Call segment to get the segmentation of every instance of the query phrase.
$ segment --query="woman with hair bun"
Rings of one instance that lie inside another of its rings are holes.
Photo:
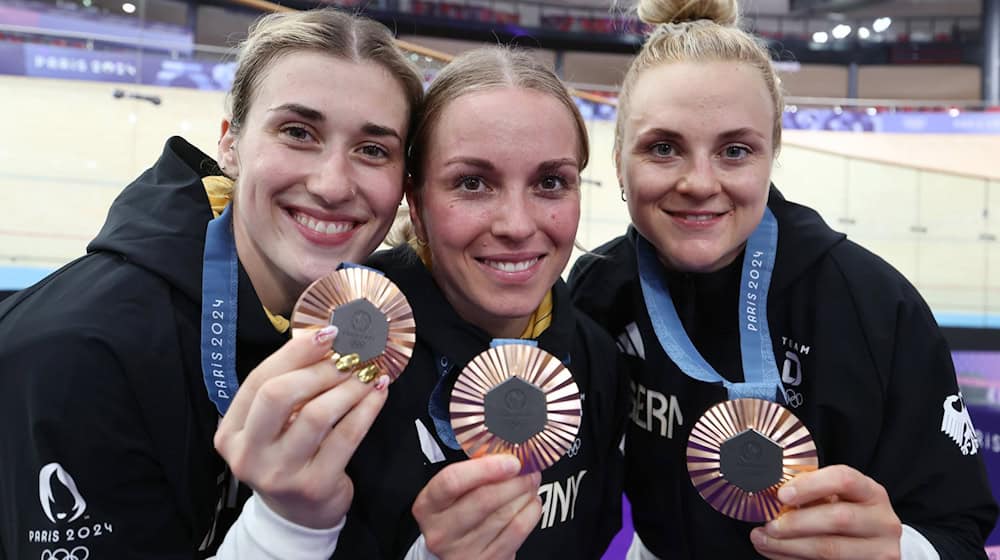
[[[768,53],[754,37],[739,29],[737,4],[730,0],[640,0],[639,18],[656,26],[629,69],[620,96],[614,155],[619,181],[633,224],[626,233],[578,260],[570,280],[576,304],[611,332],[629,363],[633,404],[626,439],[626,488],[636,532],[630,559],[801,558],[985,558],[983,546],[998,514],[986,478],[974,430],[963,405],[948,348],[928,308],[916,290],[886,262],[829,228],[813,210],[787,201],[769,181],[780,143],[783,100]],[[785,513],[765,524],[740,521],[720,514],[700,496],[687,469],[687,446],[692,427],[712,405],[747,395],[771,401],[790,409],[813,434],[820,468],[793,478],[776,493]]]

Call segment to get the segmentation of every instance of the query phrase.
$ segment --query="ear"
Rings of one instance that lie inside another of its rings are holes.
[[[625,185],[622,174],[621,158],[620,151],[616,150],[613,154],[613,159],[615,170],[616,176],[620,190],[624,193]]]
[[[217,160],[220,167],[229,178],[236,179],[239,174],[239,159],[236,153],[236,144],[237,136],[231,125],[230,119],[223,119],[221,123],[221,134],[218,146],[218,151]]]
[[[412,185],[408,184],[406,191],[406,197],[410,219],[414,229],[415,234],[420,241],[427,242],[428,238],[426,234],[426,230],[420,212],[420,205],[419,194],[411,188]]]

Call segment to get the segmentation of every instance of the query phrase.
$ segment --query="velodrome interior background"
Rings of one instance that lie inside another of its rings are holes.
[[[1000,109],[996,91],[1000,80],[1000,0],[744,0],[745,25],[770,42],[787,96],[784,142],[772,179],[788,198],[816,208],[828,223],[894,265],[920,290],[951,339],[966,397],[978,406],[974,416],[995,484],[1000,475],[1000,377]],[[232,50],[256,15],[280,7],[261,0],[0,0],[0,209],[0,298],[27,286],[81,254],[101,225],[111,202],[126,184],[156,159],[167,136],[182,135],[210,154],[214,154],[232,68]],[[588,249],[623,233],[629,222],[611,160],[616,86],[641,39],[639,25],[607,0],[375,0],[366,3],[349,0],[338,5],[367,13],[393,27],[429,80],[451,55],[486,42],[511,41],[530,49],[579,91],[592,145],[591,163],[584,174],[583,212],[577,240]],[[317,3],[289,0],[285,6],[302,9]]]

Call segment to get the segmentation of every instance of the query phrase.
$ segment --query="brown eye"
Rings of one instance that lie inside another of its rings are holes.
[[[305,141],[311,139],[311,134],[304,126],[286,126],[282,131],[284,134],[298,141]]]
[[[467,191],[476,192],[484,189],[485,186],[482,178],[475,176],[464,176],[459,179],[458,183],[458,187]]]
[[[389,154],[386,150],[376,145],[366,145],[361,148],[361,152],[365,155],[372,158],[387,158]]]

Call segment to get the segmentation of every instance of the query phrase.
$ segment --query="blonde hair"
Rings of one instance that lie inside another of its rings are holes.
[[[772,99],[774,112],[772,146],[776,156],[781,143],[781,120],[784,104],[779,79],[772,65],[768,51],[761,41],[738,27],[739,14],[736,0],[638,0],[637,13],[642,21],[656,26],[639,53],[629,67],[621,89],[616,123],[614,153],[620,155],[625,122],[628,114],[631,91],[641,74],[648,69],[671,63],[692,62],[734,61],[752,66],[759,72]]]
[[[383,67],[401,85],[412,114],[418,109],[423,95],[423,82],[415,67],[396,46],[392,35],[387,28],[378,22],[329,8],[296,12],[270,14],[257,19],[251,27],[247,38],[240,45],[233,85],[227,98],[231,125],[237,133],[245,122],[254,93],[272,62],[286,54],[299,51],[315,51],[354,62],[372,62]]]
[[[426,92],[421,109],[416,116],[407,162],[407,168],[411,178],[407,188],[417,193],[421,189],[427,147],[441,114],[450,103],[467,94],[508,87],[528,89],[550,95],[564,105],[573,117],[579,142],[578,156],[579,170],[584,169],[589,159],[589,142],[586,125],[579,110],[565,86],[554,73],[525,51],[506,47],[494,46],[474,49],[461,54],[449,63],[435,78]],[[420,252],[427,250],[416,237],[413,226],[408,219],[398,215],[396,224],[385,241],[394,247],[408,242]]]
[[[435,78],[426,92],[422,108],[416,117],[413,138],[408,159],[408,170],[413,180],[413,189],[420,189],[426,147],[442,112],[452,101],[466,94],[494,89],[510,87],[534,90],[551,96],[563,104],[573,117],[579,137],[579,167],[582,171],[589,159],[589,144],[586,126],[581,114],[567,89],[555,74],[525,51],[506,47],[493,46],[474,49],[461,54],[448,64]]]

